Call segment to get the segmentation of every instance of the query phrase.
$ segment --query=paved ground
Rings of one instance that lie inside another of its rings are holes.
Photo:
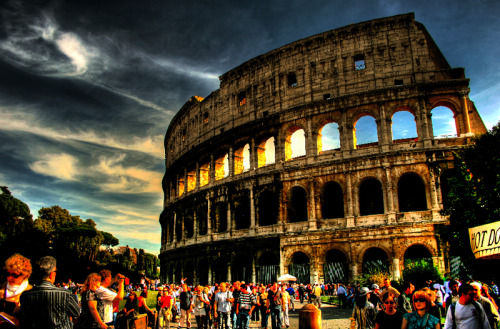
[[[352,313],[352,310],[339,308],[336,305],[334,306],[327,304],[322,304],[321,310],[322,314],[322,329],[348,329],[350,325],[350,321],[349,318]],[[295,329],[299,328],[299,310],[306,304],[303,304],[296,302],[295,305],[296,310],[290,312],[290,329]],[[260,323],[251,323],[249,328],[260,328]],[[196,328],[196,322],[193,315],[192,318],[192,328]],[[170,328],[177,328],[178,323],[171,323]],[[271,323],[269,317],[268,328],[271,328]]]

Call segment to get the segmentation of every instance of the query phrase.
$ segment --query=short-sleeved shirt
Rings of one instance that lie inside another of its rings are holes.
[[[279,290],[275,292],[270,289],[268,292],[268,299],[270,303],[270,307],[274,307],[278,306],[282,304],[282,294]]]
[[[231,291],[227,290],[226,292],[219,291],[215,296],[215,300],[217,303],[217,311],[222,312],[230,312],[231,310],[231,302],[228,301],[228,299],[232,299],[233,295]]]
[[[409,313],[403,314],[403,318],[407,320],[408,324],[408,329],[434,329],[437,324],[438,324],[440,320],[439,320],[434,316],[428,313],[426,313],[423,317],[419,316],[417,312],[411,312],[413,313]]]
[[[78,324],[77,328],[94,329],[100,329],[100,325],[94,318],[90,310],[88,303],[90,301],[97,301],[97,311],[102,320],[104,317],[104,304],[95,291],[90,290],[86,290],[82,295],[82,300],[81,305],[82,311],[80,316],[78,320]]]
[[[253,302],[254,300],[254,295],[250,293],[240,293],[237,302],[239,306],[239,309],[243,309],[250,310]]]
[[[100,287],[96,289],[96,293],[102,301],[104,306],[104,317],[103,321],[106,323],[109,323],[113,321],[113,301],[116,297],[117,295],[118,294],[108,289],[101,286]]]
[[[397,310],[394,314],[390,315],[386,313],[383,311],[379,312],[378,311],[375,322],[379,324],[379,329],[384,329],[401,328],[402,324],[403,314]]]

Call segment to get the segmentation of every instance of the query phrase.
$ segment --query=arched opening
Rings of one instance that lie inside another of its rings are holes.
[[[194,233],[194,211],[192,210],[188,210],[184,215],[184,222],[185,238],[188,239],[193,237]]]
[[[343,192],[341,186],[336,182],[328,182],[324,186],[321,197],[321,205],[322,217],[323,219],[338,218],[344,218],[344,203]]]
[[[212,227],[215,233],[219,233],[226,232],[227,230],[227,204],[224,202],[217,202],[214,207],[213,209],[212,218]]]
[[[336,249],[332,249],[327,252],[325,259],[324,267],[324,271],[325,283],[347,283],[347,259],[344,253]]]
[[[178,242],[182,240],[183,230],[183,219],[181,215],[177,215],[179,216],[176,216],[175,231],[176,241]]]
[[[205,163],[201,165],[200,166],[200,185],[201,187],[209,184],[210,180],[210,163]]]
[[[340,140],[339,127],[337,123],[333,122],[326,124],[321,128],[320,128],[318,132],[317,143],[318,155],[325,151],[332,150],[340,150]]]
[[[257,282],[264,283],[262,284],[272,283],[276,281],[278,277],[279,273],[279,259],[276,255],[271,252],[264,252],[259,258],[257,272]]]
[[[197,271],[198,283],[201,285],[207,285],[209,284],[208,279],[209,267],[208,263],[206,259],[201,259],[198,264]]]
[[[418,211],[427,210],[426,192],[424,183],[419,175],[415,173],[406,173],[401,176],[398,182],[398,191],[399,211],[401,212]]]
[[[440,179],[440,185],[442,201],[443,207],[447,207],[450,205],[450,201],[449,197],[450,187],[452,183],[452,182],[449,181],[454,177],[452,169],[447,169],[441,174]]]
[[[236,230],[242,229],[246,229],[250,227],[250,199],[247,191],[236,197],[233,201],[233,205],[234,209],[233,214],[234,218],[233,218],[235,225]]]
[[[402,110],[395,113],[392,118],[392,124],[391,126],[393,143],[404,142],[412,140],[417,140],[418,138],[415,119],[414,115],[411,112]]]
[[[258,220],[259,226],[266,226],[273,225],[277,224],[279,213],[279,197],[277,193],[272,192],[268,190],[264,190],[258,197],[257,204],[258,216]]]
[[[275,141],[274,137],[271,137],[266,140],[262,142],[258,145],[257,151],[258,163],[258,168],[271,164],[275,163]]]
[[[302,283],[306,284],[310,283],[310,270],[309,257],[305,253],[301,252],[295,252],[292,256],[291,262],[289,266],[289,274],[297,278],[297,283]]]
[[[249,144],[245,144],[244,146],[234,151],[234,174],[237,175],[249,170],[250,168],[250,146]]]
[[[251,282],[251,276],[252,272],[251,259],[248,255],[237,255],[234,259],[233,263],[231,265],[231,278],[232,282],[239,281]]]
[[[365,253],[363,257],[362,270],[363,273],[370,273],[376,271],[380,271],[388,273],[389,271],[388,257],[385,251],[379,248],[374,247],[368,249]]]
[[[187,192],[189,192],[195,189],[196,187],[196,170],[194,169],[187,173]]]
[[[432,264],[432,255],[428,249],[425,246],[417,244],[409,247],[405,252],[404,257],[404,261],[405,265],[412,263],[423,261]]]
[[[214,281],[219,283],[222,282],[227,282],[228,264],[228,260],[224,257],[219,257],[213,262],[212,273],[212,277]]]
[[[228,155],[227,153],[222,156],[216,159],[215,162],[215,180],[219,180],[224,178],[228,176],[229,174],[229,170]]]
[[[174,239],[174,230],[175,214],[170,214],[168,218],[168,222],[167,223],[168,227],[167,238],[167,243],[172,243]]]
[[[456,123],[453,112],[450,108],[443,106],[439,106],[431,109],[431,117],[433,130],[433,134],[435,139],[444,138],[452,138],[457,137],[457,132]]]
[[[196,215],[196,217],[198,225],[198,234],[201,235],[205,235],[208,233],[208,229],[207,220],[208,220],[207,215],[207,204],[206,202],[202,202],[197,208]]]
[[[360,213],[361,216],[371,215],[378,214],[383,214],[384,212],[383,196],[382,185],[376,178],[370,178],[363,181],[360,185],[359,191]]]
[[[285,162],[295,158],[306,155],[305,134],[303,129],[299,127],[294,127],[289,129],[287,135],[285,143]]]
[[[187,261],[184,267],[184,278],[186,278],[186,282],[190,282],[193,283],[194,281],[194,267],[192,262],[191,261]]]
[[[307,196],[306,192],[302,187],[298,186],[293,186],[289,193],[289,201],[287,205],[288,222],[292,223],[304,221],[308,220]]]
[[[377,125],[375,120],[372,116],[366,115],[357,120],[354,126],[353,132],[354,146],[355,149],[377,145],[378,145],[378,138]]]
[[[178,183],[178,195],[179,197],[183,195],[185,191],[185,186],[184,175],[182,172],[179,176]]]

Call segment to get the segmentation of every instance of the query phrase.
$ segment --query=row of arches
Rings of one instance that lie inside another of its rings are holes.
[[[257,257],[246,254],[237,254],[230,258],[224,257],[216,257],[209,262],[205,257],[195,261],[190,259],[183,262],[170,262],[166,267],[165,274],[167,282],[174,282],[176,278],[187,278],[187,282],[197,282],[204,285],[215,282],[238,281],[265,283],[273,283],[280,275],[279,255],[271,251],[266,251]],[[329,249],[323,258],[319,259],[320,268],[315,268],[314,264],[319,260],[314,259],[301,251],[294,252],[289,259],[285,260],[285,270],[290,274],[297,277],[297,283],[313,283],[314,277],[313,272],[320,271],[319,278],[326,283],[347,283],[351,278],[350,269],[353,263],[341,249]],[[372,247],[366,250],[362,256],[362,273],[368,273],[374,269],[390,273],[391,260],[389,256],[382,248]],[[403,256],[404,265],[419,260],[432,262],[433,256],[426,246],[419,244],[415,244],[406,249]]]
[[[232,229],[237,230],[247,229],[255,225],[263,227],[279,224],[281,210],[280,191],[267,188],[255,192],[248,189],[241,190],[230,197],[202,201],[193,206],[188,206],[182,211],[172,211],[167,215],[166,222],[162,226],[162,243],[168,244],[185,239],[192,239],[194,235],[201,236],[213,233],[223,233]],[[409,172],[401,175],[397,183],[397,196],[399,212],[423,211],[428,209],[425,183],[421,176],[413,172]],[[360,181],[358,188],[359,215],[364,216],[382,214],[386,212],[384,205],[384,190],[381,182],[376,177],[368,177]],[[320,193],[320,219],[326,219],[341,218],[345,217],[346,204],[345,188],[335,181],[328,181],[323,186]],[[292,223],[308,221],[310,204],[307,190],[303,186],[294,186],[288,191],[287,202],[283,203],[286,210],[285,222]],[[255,219],[251,219],[254,212]]]
[[[238,143],[226,150],[212,154],[194,165],[184,168],[175,175],[171,176],[169,184],[165,188],[167,200],[179,197],[198,188],[231,176],[235,176],[276,163],[279,158],[288,161],[308,155],[320,155],[326,152],[350,149],[358,149],[378,145],[381,140],[386,142],[390,139],[393,144],[412,141],[421,141],[424,137],[423,128],[417,126],[416,111],[409,107],[402,107],[394,110],[392,117],[388,120],[388,124],[382,124],[371,111],[360,111],[351,127],[347,125],[342,126],[340,119],[330,118],[321,120],[309,129],[299,122],[287,128],[283,137],[283,146],[276,136],[268,136],[247,142]],[[430,111],[434,138],[457,137],[457,130],[455,116],[450,103],[449,107],[443,106],[437,106]],[[384,129],[387,125],[391,133],[391,138],[385,137]],[[352,133],[351,138],[345,135]],[[307,138],[310,133],[312,138]]]

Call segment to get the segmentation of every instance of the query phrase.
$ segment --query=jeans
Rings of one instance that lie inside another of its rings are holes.
[[[261,318],[261,327],[263,328],[267,328],[268,322],[269,313],[267,313],[267,308],[265,305],[261,305],[263,306],[260,306]]]
[[[239,329],[248,329],[249,325],[249,310],[244,309],[240,309],[237,318],[237,324],[236,328]]]
[[[200,329],[205,329],[206,327],[206,322],[207,316],[205,315],[197,315],[195,317],[197,324],[197,328]]]
[[[230,313],[228,312],[217,312],[217,314],[218,320],[217,318],[218,325],[218,329],[227,329],[231,328],[229,323],[229,319]]]
[[[272,329],[280,329],[282,325],[281,320],[281,305],[276,305],[278,306],[270,307],[271,319]]]

